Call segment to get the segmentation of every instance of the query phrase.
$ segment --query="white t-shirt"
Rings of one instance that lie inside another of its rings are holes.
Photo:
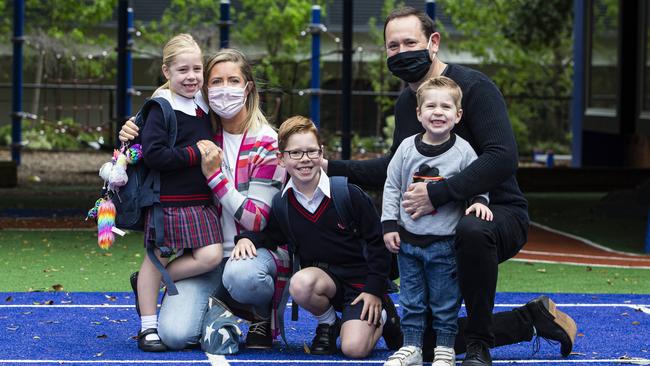
[[[235,185],[235,171],[236,163],[238,159],[239,151],[244,134],[233,134],[223,131],[223,143],[224,159],[222,162],[222,170],[229,180]],[[221,220],[222,228],[224,236],[224,247],[233,247],[234,243],[234,237],[238,234],[234,219],[231,213],[230,213],[223,209]]]

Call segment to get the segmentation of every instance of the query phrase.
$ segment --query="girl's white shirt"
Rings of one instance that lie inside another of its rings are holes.
[[[191,116],[196,116],[196,108],[198,107],[202,109],[205,114],[208,114],[209,108],[202,95],[201,91],[197,92],[192,99],[181,96],[175,93],[172,93],[170,89],[164,89],[153,94],[152,97],[162,97],[168,101],[169,101],[173,109],[184,113]]]

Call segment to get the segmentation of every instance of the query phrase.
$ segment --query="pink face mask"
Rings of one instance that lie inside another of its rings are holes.
[[[246,101],[246,95],[245,91],[247,83],[243,88],[224,86],[226,87],[213,87],[208,89],[208,99],[210,108],[220,117],[228,119],[232,118],[240,112]]]

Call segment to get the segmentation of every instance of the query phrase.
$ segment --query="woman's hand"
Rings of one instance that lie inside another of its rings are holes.
[[[135,139],[139,134],[139,129],[135,122],[135,117],[130,117],[124,124],[121,129],[119,133],[119,140],[122,142],[127,142]]]
[[[213,142],[209,140],[201,140],[196,144],[201,153],[201,168],[204,175],[207,179],[213,175],[221,168],[223,156],[223,151]]]
[[[257,256],[256,248],[252,241],[246,238],[243,238],[238,241],[233,250],[231,256],[231,260],[235,260],[251,258],[252,259]]]

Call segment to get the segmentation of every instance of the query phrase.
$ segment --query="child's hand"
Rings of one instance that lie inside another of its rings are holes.
[[[369,325],[376,325],[380,323],[381,317],[382,306],[382,302],[380,298],[374,295],[364,292],[363,292],[357,296],[357,298],[350,305],[354,305],[363,300],[363,309],[359,319],[363,320],[367,317]]]
[[[383,238],[386,248],[392,253],[398,253],[400,248],[400,245],[401,241],[398,232],[391,232],[384,234]]]
[[[139,134],[139,129],[135,123],[135,117],[130,117],[124,124],[121,129],[119,133],[119,140],[122,142],[127,142],[132,140],[136,138]]]
[[[492,221],[493,219],[493,214],[489,208],[485,205],[481,203],[475,203],[470,206],[465,212],[466,216],[473,212],[476,212],[476,217],[480,218],[487,221]]]
[[[256,248],[252,241],[246,238],[243,238],[238,241],[233,250],[231,256],[231,260],[235,260],[251,258],[257,257]]]

